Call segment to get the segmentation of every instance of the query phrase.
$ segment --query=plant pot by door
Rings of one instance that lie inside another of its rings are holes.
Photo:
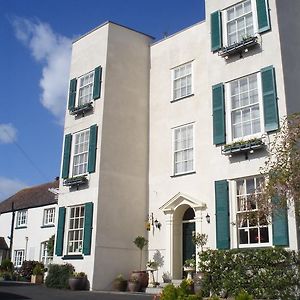
[[[148,285],[149,277],[147,271],[132,271],[130,278],[137,278],[137,279],[140,283],[140,287],[139,291],[140,291],[144,292],[146,288]]]
[[[126,291],[127,287],[127,280],[115,280],[113,283],[113,289],[117,291]]]
[[[138,292],[140,289],[140,282],[138,281],[128,281],[128,290],[131,292]]]

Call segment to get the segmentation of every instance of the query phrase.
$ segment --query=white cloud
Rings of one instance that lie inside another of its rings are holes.
[[[27,185],[21,181],[17,179],[11,179],[3,177],[0,177],[0,202],[6,199],[21,189],[25,188]]]
[[[0,124],[0,144],[6,144],[13,143],[17,138],[17,130],[12,124],[8,123],[9,124]]]
[[[69,72],[71,52],[71,39],[54,32],[50,26],[37,20],[33,21],[23,18],[15,17],[12,21],[17,39],[23,43],[30,51],[35,60],[43,65],[42,77],[39,84],[42,90],[41,99],[42,105],[52,113],[61,124],[63,123],[67,97]]]

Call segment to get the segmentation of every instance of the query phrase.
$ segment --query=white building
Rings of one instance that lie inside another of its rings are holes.
[[[41,261],[46,265],[53,260],[48,254],[47,249],[47,243],[50,237],[55,236],[55,219],[57,207],[57,197],[58,181],[52,182],[33,187],[23,189],[4,201],[0,203],[0,235],[5,241],[8,247],[11,247],[10,256],[15,268],[20,268],[24,260],[30,260]],[[6,257],[9,257],[9,253],[6,253]]]
[[[254,224],[241,216],[244,211],[256,209],[257,203],[247,203],[247,196],[255,191],[262,179],[258,172],[266,157],[268,144],[279,127],[279,118],[300,109],[297,91],[300,67],[298,57],[300,24],[297,18],[300,13],[299,1],[259,0],[208,0],[206,4],[206,20],[155,43],[151,37],[111,22],[102,25],[74,41],[71,65],[69,102],[66,113],[64,146],[59,201],[59,213],[54,262],[70,262],[80,271],[87,272],[91,289],[109,289],[114,277],[120,273],[127,274],[138,267],[138,252],[132,242],[137,235],[147,235],[149,239],[148,258],[152,259],[154,253],[159,253],[164,263],[158,272],[169,271],[175,280],[181,278],[183,261],[197,252],[190,239],[194,231],[209,234],[207,247],[215,249],[282,246],[291,249],[298,249],[296,221],[292,212],[275,216],[271,225],[262,220]],[[242,140],[244,144],[241,151],[232,144]],[[145,232],[145,220],[150,221],[150,232]]]

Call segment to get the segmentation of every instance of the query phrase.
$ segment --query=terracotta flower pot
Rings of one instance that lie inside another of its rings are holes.
[[[140,287],[139,291],[145,291],[145,290],[148,285],[149,278],[148,273],[147,271],[132,271],[130,278],[137,278],[137,279],[140,283]]]
[[[136,292],[140,291],[140,282],[138,281],[128,281],[128,290],[131,292]]]

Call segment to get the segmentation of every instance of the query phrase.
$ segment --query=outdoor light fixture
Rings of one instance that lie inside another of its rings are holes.
[[[154,222],[156,229],[157,227],[160,231],[161,225],[161,224],[156,218]]]
[[[210,221],[210,215],[207,213],[206,217],[205,217],[208,224],[210,224],[211,219]]]

